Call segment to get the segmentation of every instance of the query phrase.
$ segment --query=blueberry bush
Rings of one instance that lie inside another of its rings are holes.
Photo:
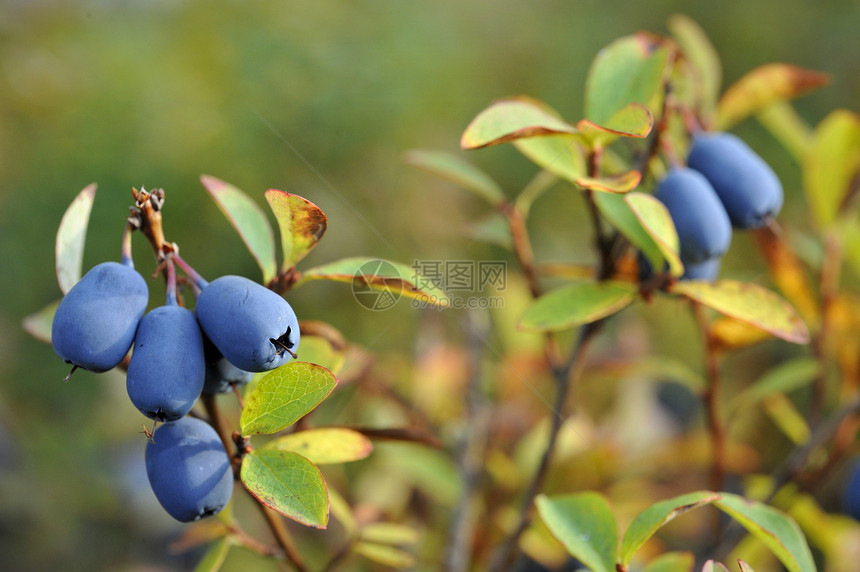
[[[27,319],[24,326],[76,370],[125,369],[129,399],[145,417],[146,477],[166,513],[189,525],[186,542],[205,549],[197,570],[218,571],[240,550],[253,554],[257,566],[279,565],[300,571],[365,569],[658,571],[853,570],[860,538],[856,436],[860,423],[860,304],[850,279],[860,272],[857,194],[860,163],[860,117],[841,109],[809,128],[791,100],[828,83],[824,74],[786,64],[764,64],[722,91],[719,58],[700,26],[684,16],[674,16],[666,34],[643,32],[620,38],[597,53],[586,76],[582,120],[568,121],[544,102],[526,95],[496,100],[464,125],[459,152],[411,150],[405,161],[469,192],[486,206],[474,224],[474,237],[508,251],[507,284],[484,295],[504,298],[505,305],[466,312],[461,347],[430,339],[412,363],[379,363],[327,322],[307,319],[286,300],[292,290],[322,281],[349,283],[354,291],[408,298],[427,313],[448,312],[450,293],[406,264],[369,257],[349,257],[302,270],[296,266],[324,235],[328,220],[320,208],[301,196],[271,189],[263,194],[280,233],[280,264],[272,224],[252,196],[208,174],[200,179],[262,270],[261,282],[230,274],[207,282],[164,234],[170,208],[165,190],[136,190],[121,242],[121,262],[104,262],[81,276],[83,245],[96,186],[86,187],[70,205],[58,228],[56,266],[63,299]],[[591,225],[587,242],[571,245],[586,261],[558,263],[535,256],[531,208],[559,196],[560,191],[577,195]],[[779,219],[786,192],[776,171],[731,129],[746,119],[759,121],[801,167],[810,229],[783,226]],[[540,169],[515,197],[464,153],[509,144]],[[132,263],[131,244],[139,232],[150,246],[166,289],[166,303],[146,312],[150,288]],[[738,244],[754,247],[764,264],[759,275],[735,276],[722,263]],[[624,331],[646,324],[655,312],[677,316],[677,332],[654,328],[641,348]],[[694,361],[671,352],[677,336],[699,336],[702,350]],[[253,505],[270,531],[260,538],[245,531]],[[406,395],[396,378],[412,379],[413,391]]]

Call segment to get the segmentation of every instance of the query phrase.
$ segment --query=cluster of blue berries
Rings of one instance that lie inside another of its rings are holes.
[[[167,512],[184,523],[217,513],[231,499],[233,475],[230,459],[216,431],[205,421],[186,416],[202,393],[223,393],[249,381],[255,372],[272,370],[295,357],[300,335],[297,317],[289,304],[280,295],[242,276],[223,276],[209,283],[194,275],[198,298],[194,312],[178,304],[173,260],[169,256],[165,262],[168,278],[166,304],[145,312],[149,297],[146,282],[126,256],[122,263],[106,262],[93,267],[61,300],[52,323],[52,345],[59,356],[74,367],[101,373],[120,365],[132,348],[127,370],[127,390],[131,401],[145,416],[162,423],[152,435],[146,450],[146,470],[154,493]]]
[[[722,257],[729,248],[733,229],[754,229],[764,226],[779,213],[783,203],[783,188],[777,176],[767,163],[740,139],[732,134],[718,132],[695,134],[687,159],[687,167],[674,167],[660,183],[655,195],[666,207],[674,222],[679,238],[680,256],[685,268],[683,279],[714,281],[718,275]]]

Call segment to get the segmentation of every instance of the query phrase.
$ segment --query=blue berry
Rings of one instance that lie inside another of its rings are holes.
[[[681,260],[685,264],[704,262],[722,256],[729,248],[732,230],[730,221],[725,209],[707,179],[699,173],[687,168],[673,168],[660,183],[655,195],[666,207],[675,225],[678,234]]]
[[[702,262],[685,264],[682,280],[695,280],[711,282],[715,281],[718,277],[721,265],[721,257],[716,257]]]
[[[703,174],[711,184],[725,207],[734,228],[751,229],[764,226],[769,218],[775,217],[782,207],[784,196],[782,185],[772,168],[744,142],[730,133],[717,133],[703,133],[695,136],[688,157],[688,166]]]
[[[241,386],[250,382],[255,373],[239,369],[227,360],[208,338],[204,335],[204,351],[206,370],[203,392],[209,394],[225,393],[233,391],[234,386]]]
[[[52,344],[56,353],[66,362],[94,372],[104,372],[117,366],[127,354],[132,344],[139,323],[148,303],[148,290],[145,280],[132,266],[114,262],[105,262],[95,266],[78,281],[60,302],[53,319],[52,328]]]
[[[153,440],[147,444],[145,455],[146,471],[152,489],[163,508],[174,518],[182,522],[189,522],[218,513],[230,500],[233,487],[233,476],[229,457],[215,430],[207,423],[199,419],[185,417],[176,421],[159,426],[153,436]]]
[[[187,309],[176,305],[166,305],[154,309],[144,316],[139,326],[127,374],[127,390],[132,403],[146,416],[161,421],[171,421],[181,418],[190,410],[201,393],[203,387],[205,372],[202,334],[193,313]]]
[[[268,371],[288,362],[298,347],[300,335],[297,317],[289,304],[281,296],[259,284],[241,276],[222,276],[205,286],[198,297],[196,309],[197,318],[203,331],[228,361],[239,369],[251,372]]]

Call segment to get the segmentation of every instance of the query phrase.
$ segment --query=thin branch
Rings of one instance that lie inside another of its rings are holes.
[[[488,569],[492,572],[500,572],[507,569],[512,563],[519,539],[531,522],[534,501],[541,488],[548,473],[558,436],[567,416],[566,402],[571,389],[584,367],[584,356],[589,343],[600,328],[602,321],[596,321],[583,326],[567,361],[560,366],[551,364],[555,384],[556,394],[550,431],[549,440],[535,472],[522,498],[520,508],[520,519],[514,530],[500,546]]]
[[[451,519],[445,570],[449,572],[466,572],[470,566],[470,550],[477,516],[474,509],[473,500],[480,476],[490,428],[490,409],[481,387],[483,347],[487,334],[488,326],[486,316],[474,312],[469,314],[466,324],[470,354],[470,374],[467,385],[465,419],[458,462],[462,483],[462,488],[458,502]]]

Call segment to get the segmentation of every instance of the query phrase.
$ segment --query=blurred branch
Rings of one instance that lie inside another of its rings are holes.
[[[470,567],[470,552],[476,519],[473,501],[482,469],[490,428],[490,407],[481,387],[483,349],[484,341],[488,335],[489,325],[485,315],[472,312],[467,316],[466,326],[470,359],[470,373],[467,386],[465,420],[459,447],[460,451],[458,461],[462,483],[461,493],[451,519],[445,568],[449,572],[466,572]]]

